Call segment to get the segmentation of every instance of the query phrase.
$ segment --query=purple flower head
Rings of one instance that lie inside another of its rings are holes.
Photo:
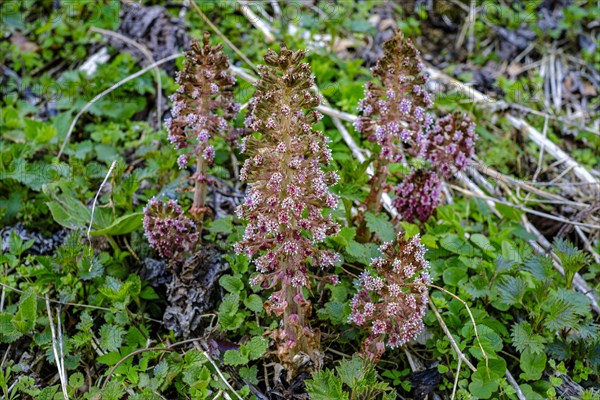
[[[180,262],[192,254],[199,241],[199,236],[194,222],[189,218],[183,215],[183,210],[173,199],[165,203],[153,197],[144,209],[144,215],[143,224],[146,236],[151,246],[158,251],[160,257],[174,259]]]
[[[400,234],[395,243],[384,243],[380,248],[383,256],[373,260],[371,272],[363,272],[358,281],[358,290],[351,302],[351,313],[348,321],[369,330],[369,335],[363,343],[362,353],[376,363],[385,350],[385,342],[392,349],[402,345],[415,338],[423,328],[423,321],[427,306],[428,263],[424,258],[425,251],[417,235],[408,240],[404,239],[404,234]]]
[[[420,170],[414,170],[408,175],[402,181],[395,189],[397,196],[393,201],[393,204],[406,221],[411,222],[418,220],[424,222],[432,215],[435,208],[441,201],[441,183],[436,173],[430,171]]]

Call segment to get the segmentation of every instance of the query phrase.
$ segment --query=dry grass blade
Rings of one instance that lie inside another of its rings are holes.
[[[59,379],[60,381],[64,399],[67,400],[69,399],[67,388],[67,384],[66,371],[64,365],[64,360],[62,348],[63,348],[62,339],[62,333],[60,333],[60,339],[57,334],[54,322],[49,299],[47,295],[45,298],[47,313],[48,318],[51,331],[52,347],[53,354],[56,366],[58,370]],[[56,317],[60,319],[60,315]]]

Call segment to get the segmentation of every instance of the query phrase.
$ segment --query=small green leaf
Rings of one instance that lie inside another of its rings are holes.
[[[231,293],[239,293],[243,290],[244,286],[243,282],[239,276],[223,275],[219,280],[220,285],[226,290]]]
[[[224,356],[223,360],[225,364],[233,366],[246,365],[249,361],[248,357],[240,352],[239,350],[227,350],[224,354]]]
[[[314,373],[311,380],[306,380],[305,383],[307,392],[311,400],[330,400],[334,399],[339,400],[348,400],[349,398],[348,393],[344,392],[342,388],[342,380],[334,375],[334,373],[330,370],[325,370]]]
[[[259,358],[264,355],[268,347],[268,341],[261,337],[255,336],[247,343],[242,346],[243,349],[247,351],[248,357],[251,361]]]
[[[263,310],[263,302],[259,295],[253,294],[252,294],[245,300],[244,301],[244,305],[249,309],[254,312],[259,312]]]
[[[471,235],[470,240],[476,245],[482,249],[486,251],[495,251],[494,247],[490,242],[488,238],[481,234],[475,234]]]
[[[117,352],[121,346],[124,336],[127,332],[121,327],[116,325],[110,324],[104,324],[100,329],[100,346],[108,352]]]
[[[395,233],[394,228],[392,224],[389,220],[387,214],[383,213],[376,214],[369,211],[365,213],[365,219],[367,226],[371,232],[375,233],[382,241],[387,242],[393,241],[395,237]]]
[[[521,321],[512,325],[511,335],[513,342],[513,346],[520,352],[522,352],[529,348],[533,353],[537,354],[544,351],[545,338],[537,334],[533,334],[531,325],[526,321]]]
[[[547,360],[545,352],[534,353],[532,348],[528,348],[521,354],[520,361],[520,365],[521,369],[524,373],[520,375],[523,379],[536,381],[540,379],[545,369]]]
[[[465,268],[452,267],[454,268],[448,268],[444,270],[443,274],[443,278],[444,282],[448,285],[457,286],[462,280],[467,278],[467,274]]]
[[[16,329],[21,333],[25,334],[34,329],[37,310],[37,299],[33,289],[29,289],[24,293],[22,294],[20,300],[17,311],[12,322]]]

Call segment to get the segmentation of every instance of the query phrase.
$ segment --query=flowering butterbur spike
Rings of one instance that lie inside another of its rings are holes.
[[[151,246],[156,249],[161,257],[172,259],[176,261],[182,261],[191,255],[194,251],[199,241],[199,235],[194,221],[184,215],[182,208],[173,200],[165,202],[152,198],[144,209],[144,215],[143,224],[146,236]]]
[[[368,330],[370,335],[363,341],[362,354],[375,362],[383,355],[386,346],[392,349],[402,345],[415,338],[423,328],[423,319],[426,313],[427,303],[427,286],[430,282],[428,271],[429,266],[424,257],[425,250],[417,235],[408,240],[404,240],[404,234],[399,234],[395,243],[388,242],[379,247],[384,256],[373,260],[372,265],[373,271],[364,271],[359,278],[359,290],[352,299],[349,321]]]
[[[378,158],[374,163],[374,175],[371,181],[371,191],[366,200],[367,209],[375,211],[380,210],[380,200],[388,175],[388,164],[402,161],[405,143],[413,146],[426,140],[424,130],[431,122],[431,118],[426,113],[432,103],[429,93],[425,90],[426,77],[422,72],[423,66],[419,59],[419,53],[409,40],[399,34],[384,43],[384,54],[378,61],[372,72],[376,80],[365,84],[365,96],[358,107],[362,114],[355,123],[356,129],[364,134],[372,141],[377,142],[381,149]]]
[[[438,176],[435,172],[422,169],[412,170],[409,175],[403,178],[402,182],[395,187],[396,197],[393,201],[394,206],[405,220],[412,223],[416,220],[423,222],[427,220],[433,213],[435,209],[441,202],[441,182]]]
[[[236,80],[229,72],[229,62],[222,50],[222,45],[210,46],[209,34],[205,31],[202,44],[196,41],[192,42],[191,49],[186,52],[184,68],[178,75],[176,80],[180,87],[171,97],[173,104],[171,112],[173,118],[166,121],[169,139],[181,153],[178,162],[179,168],[185,168],[192,159],[196,164],[196,172],[192,177],[195,182],[193,206],[190,211],[196,220],[202,221],[206,194],[207,168],[214,158],[215,151],[210,141],[215,135],[221,135],[227,140],[232,131],[229,123],[239,111],[239,105],[234,102],[232,87]]]
[[[241,178],[249,184],[246,201],[237,210],[238,216],[248,220],[243,239],[235,245],[236,251],[254,258],[258,273],[251,282],[266,289],[276,289],[265,304],[268,311],[282,317],[281,326],[272,335],[277,344],[279,359],[292,375],[304,357],[309,357],[318,369],[322,358],[319,351],[319,332],[308,327],[308,318],[312,306],[303,291],[310,290],[310,278],[316,277],[309,270],[319,267],[330,267],[338,262],[338,254],[316,247],[327,236],[337,233],[339,228],[329,216],[323,216],[323,208],[337,206],[337,197],[329,192],[329,187],[337,182],[337,174],[322,172],[321,167],[331,162],[331,153],[327,146],[328,140],[322,133],[310,127],[322,117],[315,109],[321,100],[309,91],[313,83],[309,64],[300,62],[305,56],[305,51],[290,51],[282,44],[280,53],[269,50],[265,56],[266,66],[262,66],[256,92],[250,103],[246,124],[251,131],[259,132],[261,136],[251,135],[244,138],[243,147],[248,156],[240,173]],[[335,278],[327,277],[327,282],[334,282]]]
[[[418,152],[427,160],[431,162],[432,167],[447,179],[451,177],[457,172],[464,170],[474,155],[476,137],[475,130],[475,125],[468,117],[455,113],[446,116],[437,120],[434,127],[428,133],[429,139],[427,145],[421,145]]]

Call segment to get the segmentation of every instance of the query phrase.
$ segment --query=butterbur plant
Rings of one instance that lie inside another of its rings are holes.
[[[207,169],[214,157],[215,151],[210,141],[216,134],[226,138],[233,131],[229,123],[239,111],[239,105],[234,102],[232,87],[235,81],[229,71],[229,62],[222,50],[222,45],[210,46],[209,34],[205,31],[202,44],[196,41],[192,42],[190,50],[186,52],[183,70],[177,76],[176,81],[180,86],[171,97],[173,104],[171,112],[173,118],[165,120],[169,139],[180,153],[178,161],[179,168],[186,168],[191,162],[195,162],[196,170],[192,177],[195,183],[192,206],[189,211],[190,217],[186,216],[180,206],[173,199],[165,203],[155,198],[150,200],[144,210],[144,230],[149,242],[158,252],[161,257],[181,261],[192,254],[200,239],[200,230],[205,211],[205,204],[207,181]]]
[[[207,168],[214,160],[215,150],[210,141],[217,134],[227,139],[232,132],[230,122],[239,111],[239,105],[235,103],[232,87],[236,81],[229,71],[230,65],[221,45],[210,46],[209,34],[205,31],[202,44],[196,41],[192,42],[191,48],[185,55],[184,69],[178,73],[176,80],[180,86],[171,97],[173,104],[171,112],[173,118],[165,120],[169,139],[180,153],[178,164],[181,169],[185,168],[191,163],[195,163],[196,170],[192,177],[195,183],[192,207],[190,211],[194,219],[201,221],[205,208],[207,177]]]
[[[349,321],[368,330],[369,335],[362,344],[362,355],[374,362],[380,359],[386,346],[393,349],[406,343],[417,336],[423,328],[423,321],[427,306],[427,285],[430,281],[428,270],[429,266],[424,257],[425,250],[417,235],[406,241],[402,233],[397,236],[396,243],[388,242],[380,246],[382,256],[373,260],[372,269],[362,272],[358,280],[359,291],[352,298]]]
[[[313,84],[310,67],[301,61],[305,56],[305,51],[290,51],[282,44],[280,53],[269,50],[264,58],[267,65],[262,66],[256,92],[250,103],[246,124],[249,130],[256,133],[242,138],[242,150],[249,156],[240,172],[240,178],[249,185],[245,202],[237,210],[237,215],[248,221],[242,240],[235,245],[235,251],[254,258],[258,273],[252,280],[252,284],[275,290],[264,304],[267,311],[281,318],[281,326],[271,334],[277,345],[277,354],[282,364],[292,373],[309,358],[315,367],[319,368],[322,357],[319,351],[320,332],[307,324],[311,311],[311,304],[304,294],[311,289],[311,279],[316,278],[318,269],[332,266],[338,262],[338,254],[317,247],[329,235],[336,234],[339,228],[329,215],[324,215],[324,207],[336,207],[338,199],[328,188],[338,181],[335,172],[324,172],[321,168],[332,161],[327,138],[320,132],[311,128],[322,117],[315,109],[321,100],[309,90]],[[326,282],[337,283],[337,276],[325,276]]]
[[[405,40],[400,34],[384,43],[384,54],[371,70],[375,80],[365,83],[365,98],[358,104],[361,114],[355,123],[355,128],[366,136],[369,140],[377,143],[380,148],[379,156],[374,160],[374,173],[371,183],[371,190],[366,200],[368,210],[379,210],[381,197],[389,174],[389,164],[404,161],[405,144],[411,144],[415,149],[427,140],[424,128],[431,124],[431,118],[426,112],[432,104],[431,97],[425,88],[427,80],[423,72],[423,66],[419,59],[419,53],[409,40]]]
[[[370,182],[370,192],[365,201],[365,208],[372,211],[379,211],[382,193],[386,190],[390,163],[410,164],[411,158],[420,158],[428,163],[424,168],[411,170],[394,189],[397,196],[394,203],[400,214],[408,222],[427,220],[441,201],[441,190],[442,179],[448,179],[465,168],[474,154],[475,137],[475,127],[468,117],[453,113],[435,121],[428,112],[432,104],[431,96],[426,89],[427,78],[423,71],[423,65],[419,59],[419,52],[410,41],[399,34],[384,44],[384,54],[372,70],[375,80],[365,84],[365,97],[358,106],[361,114],[355,123],[355,128],[362,133],[371,141],[379,144],[379,153],[374,162],[374,174]]]

